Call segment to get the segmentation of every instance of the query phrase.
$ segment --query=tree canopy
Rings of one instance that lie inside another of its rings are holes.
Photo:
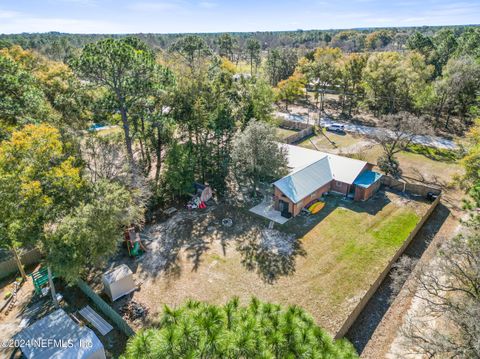
[[[165,308],[158,328],[142,330],[129,340],[123,359],[160,357],[165,358],[189,358],[194,357],[217,358],[285,358],[294,357],[325,358],[357,358],[355,351],[349,343],[343,340],[334,341],[325,331],[316,325],[311,317],[301,308],[294,306],[283,308],[279,305],[261,302],[254,297],[246,308],[240,305],[238,298],[234,298],[221,307],[191,300],[179,308]]]

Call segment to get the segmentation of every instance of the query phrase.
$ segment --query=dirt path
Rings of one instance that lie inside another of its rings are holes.
[[[392,354],[392,347],[400,335],[399,329],[402,325],[406,314],[412,306],[413,294],[407,288],[412,281],[411,275],[400,292],[381,318],[381,320],[370,339],[362,349],[361,358],[375,359],[382,358],[399,358],[403,357],[398,348],[394,349],[395,354]],[[436,221],[440,220],[445,216],[444,209],[449,210],[448,215],[434,235],[430,244],[426,249],[420,259],[421,262],[428,263],[434,258],[437,250],[445,238],[450,238],[457,231],[459,224],[459,213],[453,208],[451,212],[448,208],[444,206],[435,211],[431,219],[418,235],[428,237],[431,233],[430,229],[435,227]],[[413,247],[408,254],[412,256],[415,251]],[[416,241],[418,244],[422,241]]]
[[[339,123],[345,125],[345,131],[348,132],[355,133],[367,136],[373,136],[382,132],[389,131],[384,128],[368,126],[338,121],[327,118],[322,118],[320,121],[320,125],[325,126],[335,123]],[[453,141],[442,137],[429,135],[419,135],[414,137],[413,142],[422,145],[441,149],[454,150],[458,148],[457,144]],[[313,123],[311,117],[302,115],[279,112],[278,111],[274,114],[279,117],[294,121],[309,123]]]

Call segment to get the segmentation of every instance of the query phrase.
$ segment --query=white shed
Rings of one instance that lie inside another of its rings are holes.
[[[103,274],[103,279],[104,289],[105,293],[109,296],[112,301],[114,301],[119,298],[130,293],[136,289],[136,287],[133,278],[133,273],[127,265],[123,264]]]
[[[105,359],[106,357],[103,345],[93,331],[87,327],[79,325],[68,316],[63,309],[59,309],[37,321],[17,334],[14,339],[23,344],[20,348],[25,358],[48,359],[52,358],[59,359]]]

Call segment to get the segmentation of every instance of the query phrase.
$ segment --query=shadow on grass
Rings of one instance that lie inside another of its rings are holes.
[[[306,252],[303,248],[300,241],[292,235],[285,235],[284,233],[274,230],[263,230],[259,236],[251,237],[243,241],[238,242],[237,249],[241,254],[242,258],[242,263],[248,271],[256,271],[263,281],[269,284],[273,284],[281,277],[292,275],[296,270],[296,260],[297,256],[305,256]]]
[[[370,339],[386,313],[390,307],[395,297],[391,287],[392,279],[389,272],[377,290],[346,334],[346,338],[350,340],[360,355]],[[450,210],[440,202],[433,212],[431,216],[420,230],[406,249],[404,255],[414,258],[420,258],[429,246],[433,237],[437,234],[445,221],[450,214]]]

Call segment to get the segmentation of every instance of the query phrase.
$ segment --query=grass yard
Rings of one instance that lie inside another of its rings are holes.
[[[461,175],[464,172],[456,156],[452,151],[438,150],[412,145],[409,151],[400,152],[397,157],[406,180],[409,182],[416,181],[450,187],[454,181],[454,178]],[[383,154],[380,145],[376,144],[364,136],[348,134],[343,135],[327,132],[326,134],[331,141],[335,142],[335,146],[330,143],[324,135],[318,135],[306,140],[298,145],[310,149],[315,149],[315,145],[318,150],[342,155],[349,154],[358,154],[361,159],[376,164],[378,159]],[[315,143],[314,147],[311,141]]]
[[[339,134],[331,132],[325,132],[325,135],[320,134],[305,140],[300,143],[299,146],[311,149],[316,149],[327,152],[336,153],[342,151],[347,153],[350,149],[352,153],[356,148],[366,142],[365,140],[358,136],[355,136],[351,134]]]
[[[142,282],[141,290],[133,295],[135,300],[149,306],[152,320],[162,310],[164,305],[179,306],[188,298],[222,304],[233,296],[239,296],[245,303],[253,295],[264,301],[300,305],[313,315],[318,323],[334,334],[340,327],[362,296],[381,272],[393,254],[400,246],[428,208],[427,204],[411,200],[390,192],[379,192],[374,199],[364,203],[348,201],[339,196],[330,196],[324,209],[317,216],[298,217],[273,230],[266,229],[267,223],[244,210],[225,205],[212,206],[205,212],[192,212],[182,211],[167,221],[147,228],[145,234],[148,251],[136,265],[136,282]],[[233,220],[232,227],[222,227],[221,220],[227,217]]]
[[[297,131],[284,128],[277,127],[276,130],[276,135],[278,138],[283,140],[289,136],[294,134],[298,132]]]

